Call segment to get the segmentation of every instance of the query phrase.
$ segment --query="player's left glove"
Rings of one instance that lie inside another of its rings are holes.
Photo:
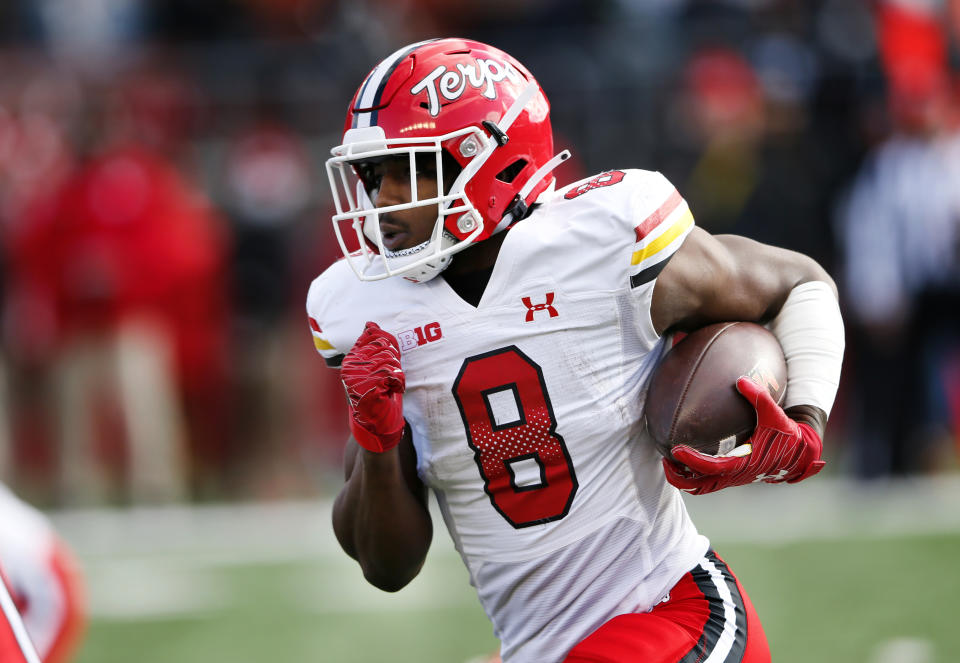
[[[726,456],[711,456],[684,445],[675,446],[671,452],[677,463],[664,457],[663,464],[666,478],[673,485],[694,495],[710,493],[724,488],[758,482],[776,483],[783,482],[795,483],[814,475],[826,464],[821,460],[822,442],[818,433],[808,424],[794,421],[773,400],[766,388],[745,377],[741,377],[737,383],[737,390],[752,403],[757,413],[757,426],[751,438]]]

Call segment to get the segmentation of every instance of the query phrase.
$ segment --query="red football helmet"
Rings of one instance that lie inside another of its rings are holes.
[[[374,68],[357,91],[348,110],[342,144],[334,148],[326,165],[337,213],[332,218],[340,246],[357,276],[363,280],[376,280],[400,274],[412,281],[428,281],[445,268],[454,253],[491,236],[524,216],[529,206],[555,183],[550,171],[570,155],[566,151],[554,157],[548,100],[525,67],[505,52],[481,43],[463,39],[441,39],[416,43],[397,50]],[[397,154],[409,158],[411,177],[411,203],[381,207],[372,204],[362,181],[363,165]],[[435,206],[439,212],[431,239],[416,247],[392,253],[384,247],[379,227],[379,214],[419,206]],[[430,154],[436,161],[438,195],[421,200],[416,189],[416,156]],[[351,225],[361,249],[350,254],[342,233],[344,223]],[[444,192],[452,158],[460,170]],[[444,161],[449,165],[445,181]]]

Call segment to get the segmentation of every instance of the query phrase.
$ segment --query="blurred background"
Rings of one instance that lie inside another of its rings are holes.
[[[663,171],[687,199],[699,224],[714,233],[733,232],[807,253],[825,265],[838,282],[849,337],[842,384],[828,433],[826,477],[785,491],[747,488],[689,504],[702,530],[728,546],[720,549],[753,594],[779,660],[950,662],[960,640],[947,619],[960,586],[950,561],[960,552],[960,462],[960,2],[953,0],[486,0],[4,0],[0,16],[0,480],[48,515],[79,558],[86,579],[89,619],[79,661],[261,661],[461,661],[496,649],[496,642],[441,531],[424,575],[396,597],[370,590],[330,537],[329,501],[341,484],[340,460],[347,429],[341,386],[313,350],[303,306],[309,282],[339,255],[329,221],[332,207],[322,163],[341,135],[346,104],[370,68],[401,45],[432,36],[464,36],[491,43],[513,54],[535,74],[551,101],[556,143],[576,156],[557,173],[561,184],[604,169],[632,167]],[[382,646],[369,641],[363,624],[388,623]]]

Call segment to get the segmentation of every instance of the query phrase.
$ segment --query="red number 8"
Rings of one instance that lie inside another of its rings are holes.
[[[469,445],[475,452],[474,456],[487,493],[494,508],[516,529],[561,519],[567,514],[579,486],[564,439],[556,431],[556,421],[540,367],[513,345],[465,359],[452,390],[463,420]],[[511,399],[512,395],[518,416],[515,420],[498,422],[491,397]],[[518,482],[516,466],[520,463],[539,468],[539,481]]]
[[[568,191],[564,196],[565,199],[571,200],[592,190],[598,188],[610,186],[621,182],[625,176],[624,171],[612,170],[604,173]]]

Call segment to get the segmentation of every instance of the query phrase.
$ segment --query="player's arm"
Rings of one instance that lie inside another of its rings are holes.
[[[716,321],[745,320],[768,323],[784,347],[789,374],[785,411],[742,380],[737,386],[759,411],[752,455],[718,461],[680,452],[688,466],[701,474],[716,473],[741,474],[727,479],[741,483],[767,476],[795,482],[819,471],[821,440],[837,385],[843,348],[843,329],[838,307],[836,285],[823,268],[808,256],[732,235],[713,236],[695,227],[660,275],[653,293],[651,316],[657,332],[693,329]],[[780,427],[796,434],[796,446],[787,445],[791,453],[778,458],[760,458],[767,450],[758,445],[761,429]],[[679,482],[666,465],[670,481],[678,486]],[[711,492],[701,485],[698,492]]]
[[[365,577],[370,583],[386,591],[398,591],[417,575],[424,562],[432,537],[432,524],[427,505],[427,490],[417,476],[415,453],[407,429],[400,443],[390,451],[379,453],[365,450],[351,437],[347,444],[345,459],[346,483],[334,502],[333,515],[334,531],[344,551],[359,562]]]
[[[651,315],[658,334],[670,330],[691,330],[715,322],[734,320],[767,322],[778,313],[793,288],[804,283],[819,281],[826,283],[836,299],[837,290],[833,280],[817,262],[804,254],[760,243],[739,235],[712,235],[696,226],[658,277],[653,296]]]
[[[345,484],[335,501],[333,512],[334,531],[345,552],[358,561],[366,579],[375,586],[386,591],[398,591],[415,577],[422,566],[432,539],[432,524],[428,509],[426,489],[416,474],[416,457],[409,428],[402,418],[402,395],[404,384],[395,338],[369,322],[367,327],[343,362],[340,372],[350,401],[351,433],[345,456]]]

